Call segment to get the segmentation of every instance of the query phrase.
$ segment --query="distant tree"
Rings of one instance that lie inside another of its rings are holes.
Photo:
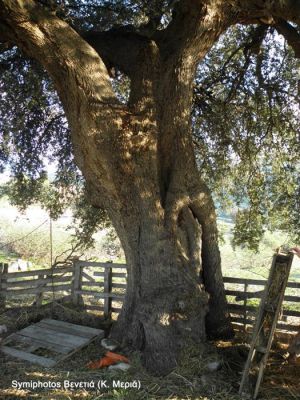
[[[276,176],[281,184],[287,175],[294,182],[296,170],[291,174],[283,172],[286,164],[290,167],[289,150],[295,137],[297,118],[296,105],[287,105],[294,93],[294,87],[273,87],[273,76],[282,72],[287,64],[289,76],[282,74],[281,83],[295,81],[293,65],[279,57],[276,63],[271,61],[278,47],[274,37],[274,29],[283,34],[299,57],[299,43],[300,1],[209,1],[191,0],[142,2],[138,1],[19,1],[0,0],[0,38],[4,51],[1,57],[1,130],[3,141],[0,155],[3,165],[9,164],[15,179],[15,185],[24,204],[41,197],[40,183],[45,178],[45,158],[58,161],[58,171],[52,187],[57,199],[51,207],[63,199],[67,202],[86,186],[86,198],[94,208],[105,210],[116,230],[124,249],[128,266],[127,297],[113,335],[117,338],[141,350],[147,367],[157,372],[168,372],[176,363],[178,352],[190,339],[201,343],[208,334],[215,337],[230,335],[232,331],[228,318],[217,235],[216,214],[211,192],[221,199],[230,195],[249,205],[249,214],[240,211],[239,232],[255,246],[260,236],[274,196],[278,193]],[[294,200],[286,201],[286,196],[282,197],[282,213],[290,209],[296,197],[292,193]],[[265,164],[274,155],[282,154],[282,162]],[[260,51],[272,45],[276,50]],[[279,118],[283,110],[286,123]],[[271,195],[264,201],[269,186]]]

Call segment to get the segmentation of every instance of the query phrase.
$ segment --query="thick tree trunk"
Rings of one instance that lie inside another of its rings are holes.
[[[144,128],[150,136],[163,138],[158,144],[154,141],[150,151],[134,153],[130,161],[131,167],[123,171],[122,178],[128,183],[120,189],[122,207],[116,221],[112,218],[124,247],[128,265],[128,284],[126,297],[122,312],[112,335],[124,344],[130,345],[141,350],[147,368],[159,374],[167,372],[176,365],[179,353],[183,346],[191,342],[203,342],[207,335],[212,338],[224,336],[229,337],[233,334],[227,311],[227,305],[221,271],[221,261],[218,247],[216,217],[213,203],[207,187],[201,182],[190,140],[190,122],[188,112],[181,112],[174,93],[169,81],[169,73],[167,73],[166,92],[163,83],[163,73],[153,86],[158,85],[153,96],[146,94],[139,99],[139,106],[153,104],[157,107],[162,99],[176,99],[162,105],[159,113],[147,109],[144,119]],[[132,117],[130,129],[134,130],[137,125]],[[183,115],[179,120],[176,114]],[[153,114],[158,120],[153,121]],[[182,107],[189,107],[184,103]]]
[[[155,193],[148,193],[139,205],[135,199],[135,209],[140,211],[136,214],[132,213],[132,208],[127,199],[128,208],[123,219],[124,223],[118,233],[124,246],[128,267],[128,277],[126,298],[118,322],[113,331],[112,336],[123,344],[141,350],[146,367],[156,373],[165,373],[175,366],[180,350],[191,341],[198,343],[202,342],[208,337],[230,337],[232,332],[227,312],[227,306],[221,272],[220,255],[217,245],[216,225],[204,219],[202,227],[191,208],[183,207],[176,222],[176,230],[165,218],[165,214],[160,207],[156,208]]]
[[[191,232],[187,233],[182,221],[176,237],[168,231],[157,210],[157,216],[149,215],[148,219],[141,215],[133,217],[128,224],[128,230],[121,239],[124,245],[128,266],[128,275],[126,299],[118,322],[113,331],[113,337],[120,341],[123,345],[129,345],[142,351],[144,362],[148,369],[158,373],[165,373],[175,366],[179,350],[192,340],[199,343],[204,341],[206,337],[205,326],[205,317],[207,310],[208,296],[200,283],[199,276],[200,253],[197,253],[199,225],[193,217],[197,230],[188,226],[189,231],[193,230],[193,240],[191,240]]]

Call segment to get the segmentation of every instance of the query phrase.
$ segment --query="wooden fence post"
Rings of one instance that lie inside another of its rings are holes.
[[[3,275],[8,273],[8,264],[6,263],[2,263],[0,266],[0,308],[1,308],[5,309],[6,305],[6,286],[5,288],[3,284],[4,284],[7,282],[7,278],[4,278]]]
[[[104,277],[104,293],[111,294],[112,288],[112,266],[111,268],[110,266],[105,268]],[[111,313],[111,302],[112,302],[110,297],[106,297],[104,300],[104,316],[105,318],[109,318]]]
[[[81,290],[81,283],[82,279],[81,272],[81,266],[79,261],[77,260],[76,259],[73,263],[73,275],[72,294],[72,300],[74,305],[78,305],[80,301],[81,296],[75,292]]]
[[[40,307],[42,305],[43,295],[43,284],[39,285],[39,283],[37,287],[41,290],[36,295],[35,305],[38,307]],[[38,277],[38,281],[45,279],[47,279],[47,275],[41,274],[39,274]]]
[[[247,323],[247,295],[248,285],[246,282],[244,285],[244,292],[245,296],[244,301],[244,330],[246,333]]]

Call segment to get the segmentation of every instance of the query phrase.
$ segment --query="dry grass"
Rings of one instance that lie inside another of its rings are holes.
[[[123,400],[236,400],[240,399],[237,393],[243,364],[247,353],[246,347],[242,344],[240,336],[233,342],[217,342],[217,346],[203,347],[190,346],[182,355],[178,367],[166,377],[154,377],[148,374],[142,367],[138,353],[126,353],[131,362],[131,369],[126,372],[116,372],[105,370],[90,370],[86,368],[87,361],[99,359],[104,353],[99,339],[54,368],[48,369],[5,356],[0,353],[0,398],[16,400],[20,399],[65,400],[79,399],[94,400],[106,400],[110,399]],[[289,400],[300,399],[300,367],[289,366],[279,353],[273,353],[266,372],[261,392],[260,399],[269,400]],[[0,324],[6,323],[12,331],[19,329],[46,316],[97,327],[108,328],[99,318],[61,305],[57,305],[54,309],[47,308],[16,313],[10,312],[0,315]],[[110,387],[97,392],[90,389],[53,389],[19,390],[12,388],[12,380],[20,381],[61,382],[65,380],[80,382],[107,380],[108,384],[112,385],[113,380],[125,382],[140,381],[141,385],[140,391],[134,388],[128,389]],[[207,364],[217,359],[221,360],[221,367],[218,371],[212,372],[208,371]]]

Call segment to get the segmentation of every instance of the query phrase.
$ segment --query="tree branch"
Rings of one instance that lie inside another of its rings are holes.
[[[193,65],[206,54],[222,32],[230,25],[227,16],[224,12],[225,7],[222,2],[215,3],[203,0],[180,0],[175,5],[173,11],[173,16],[172,20],[168,26],[159,36],[160,42],[166,56],[178,58],[184,57],[189,59]]]
[[[104,32],[92,32],[83,33],[82,36],[98,53],[105,63],[109,71],[112,67],[116,67],[129,76],[135,76],[140,67],[139,63],[144,50],[149,47],[151,40],[158,41],[161,37],[162,31],[157,30],[161,20],[162,16],[166,11],[162,5],[163,1],[159,0],[151,6],[153,8],[149,14],[149,22],[137,28],[131,25],[114,28]],[[167,9],[172,9],[177,1],[170,0]],[[171,31],[169,36],[175,36]],[[187,26],[191,25],[187,20]]]
[[[295,58],[300,58],[300,34],[297,32],[299,31],[286,21],[282,19],[277,20],[274,25],[276,29],[279,33],[283,35],[287,42],[293,49],[295,53]]]
[[[5,22],[0,20],[0,53],[4,52],[4,51],[8,50],[14,46],[9,35],[9,28]]]
[[[283,0],[279,1],[265,0],[258,0],[254,1],[244,0],[231,0],[231,8],[232,8],[231,12],[235,12],[237,20],[233,23],[253,24],[254,23],[264,23],[270,25],[274,24],[274,20],[277,18],[281,18],[288,21],[292,21],[296,23],[296,24],[300,24],[300,0]]]
[[[100,32],[88,32],[81,35],[98,53],[104,62],[109,72],[112,67],[116,67],[128,76],[133,76],[139,68],[139,58],[143,49],[148,45],[149,39],[135,32],[134,28],[130,26],[125,26],[123,27],[115,28],[108,31]]]
[[[173,16],[172,20],[166,29],[157,34],[167,57],[172,57],[189,59],[193,63],[199,62],[216,41],[217,39],[228,27],[237,23],[250,24],[254,23],[259,24],[274,25],[275,21],[279,19],[294,22],[300,26],[300,0],[284,0],[276,2],[270,0],[266,1],[260,0],[255,1],[243,0],[220,1],[204,0],[180,0],[176,4],[173,10]],[[278,28],[283,30],[288,34],[291,42],[295,43],[295,31],[291,31],[292,26],[286,23]]]
[[[148,21],[147,23],[139,27],[139,32],[143,35],[147,37],[151,38],[155,37],[160,26],[162,22],[162,17],[167,14],[171,12],[177,0],[169,0],[165,6],[165,0],[156,0],[151,3],[150,8],[147,13]]]
[[[109,199],[116,195],[116,188],[112,183],[112,175],[115,170],[111,165],[116,158],[111,157],[112,146],[118,147],[121,140],[116,139],[117,133],[119,138],[122,133],[122,119],[127,111],[127,107],[119,102],[113,90],[108,72],[103,62],[94,49],[73,29],[65,22],[39,4],[32,0],[0,0],[0,24],[5,23],[8,27],[9,35],[12,41],[25,53],[39,62],[51,76],[64,108],[71,132],[71,137],[75,162],[88,181],[97,176],[97,187],[103,188],[100,196],[106,198],[107,204]],[[87,153],[95,155],[86,157]]]
[[[102,61],[97,54],[68,24],[57,17],[32,0],[24,1],[20,0],[12,2],[8,0],[0,0],[0,24],[7,26],[5,36],[24,51],[27,55],[38,60],[45,68],[53,79],[62,100],[68,111],[70,107],[69,98],[70,89],[78,93],[74,96],[82,97],[83,88],[89,90],[90,100],[101,103],[116,103],[117,101],[112,89],[107,71]]]

